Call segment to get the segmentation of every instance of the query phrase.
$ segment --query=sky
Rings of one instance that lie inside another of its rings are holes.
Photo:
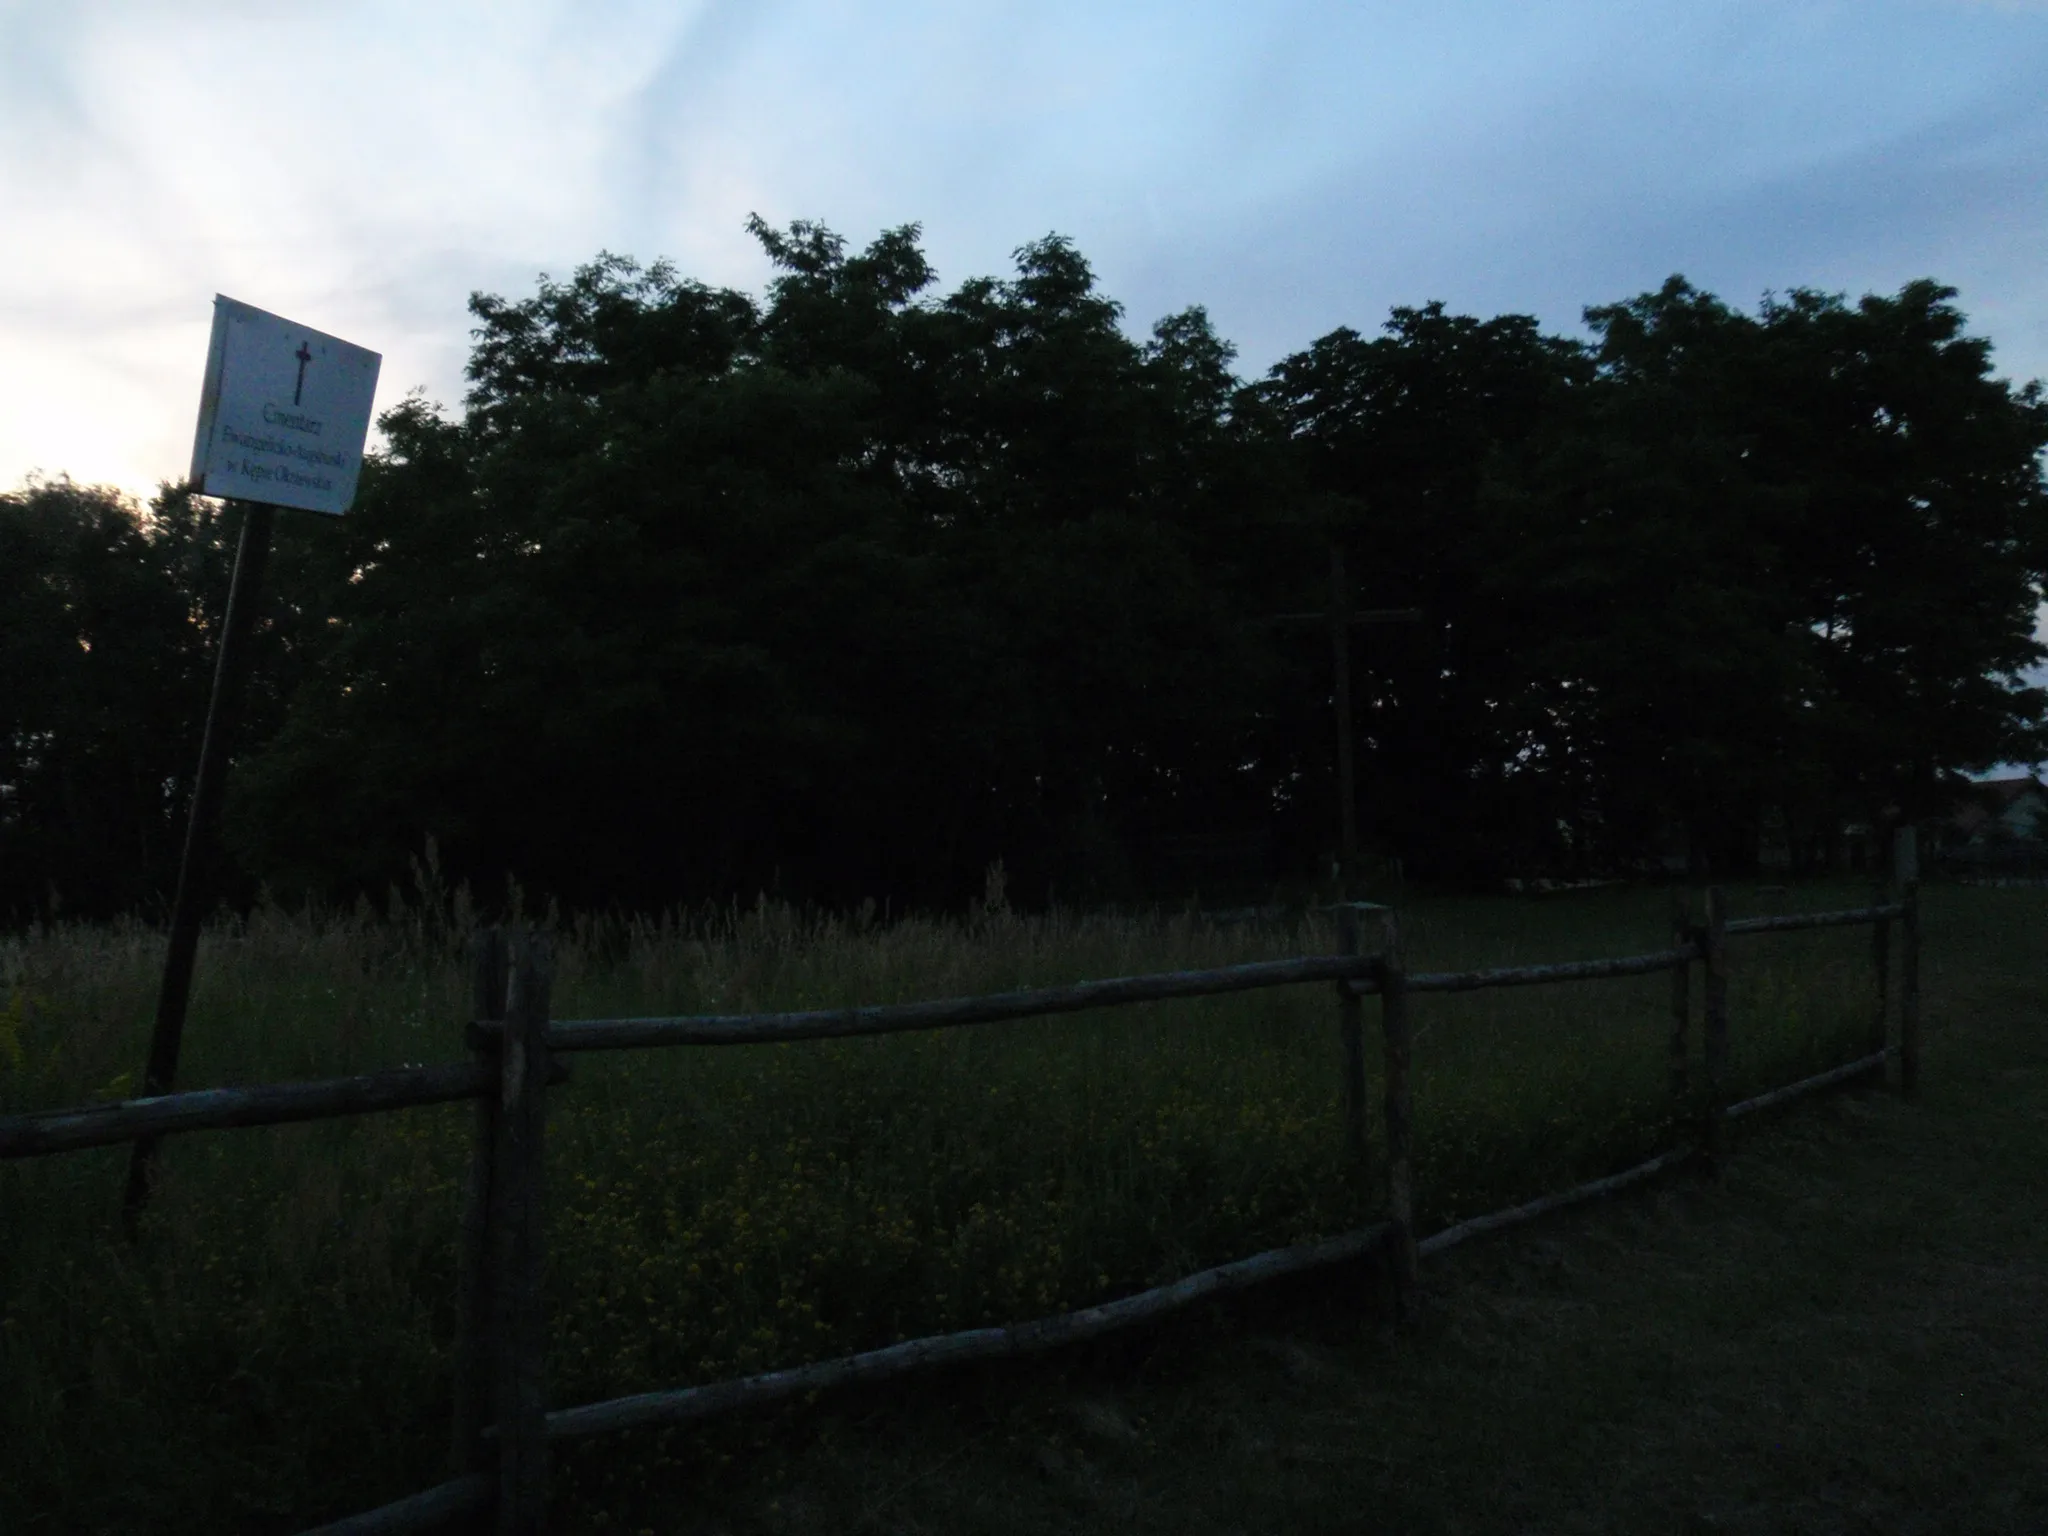
[[[2048,0],[1608,0],[1237,3],[710,0],[281,5],[167,0],[0,0],[0,491],[37,472],[147,494],[186,471],[216,291],[382,352],[379,409],[416,390],[459,409],[473,290],[518,297],[607,249],[757,292],[771,274],[744,220],[819,220],[860,246],[884,228],[917,222],[943,286],[1010,271],[1014,249],[1052,231],[1073,237],[1135,332],[1192,303],[1205,305],[1249,377],[1341,324],[1370,332],[1394,305],[1439,300],[1474,315],[1520,312],[1577,335],[1583,308],[1654,288],[1675,271],[1743,308],[1791,287],[1889,292],[1922,275],[1950,284],[2007,378],[2048,374]]]

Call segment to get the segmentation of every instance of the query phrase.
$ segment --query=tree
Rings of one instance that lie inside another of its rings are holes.
[[[1127,339],[1077,251],[1056,236],[1020,249],[1013,280],[976,279],[937,299],[913,227],[886,232],[859,255],[814,224],[754,230],[781,270],[762,305],[609,256],[517,304],[479,295],[469,408],[459,421],[411,400],[384,421],[392,447],[324,555],[306,643],[317,653],[280,733],[239,792],[233,818],[250,861],[283,885],[372,886],[432,833],[455,868],[486,877],[507,869],[579,903],[655,901],[765,886],[838,900],[874,893],[943,900],[977,887],[987,860],[1006,856],[1022,888],[1116,889],[1135,837],[1188,802],[1190,778],[1242,772],[1230,745],[1233,700],[1245,694],[1236,620],[1197,570],[1227,450],[1228,352],[1198,313],[1172,317],[1146,346]]]
[[[1988,344],[1967,336],[1951,291],[1925,281],[1857,303],[1800,290],[1746,317],[1676,277],[1657,293],[1587,311],[1594,349],[1539,335],[1532,321],[1398,309],[1379,339],[1341,329],[1277,366],[1262,388],[1375,602],[1425,605],[1427,644],[1376,643],[1363,780],[1383,838],[1419,868],[1477,873],[1515,859],[1629,864],[1679,824],[1699,864],[1727,870],[1753,861],[1762,815],[1781,810],[1810,848],[1845,818],[1933,814],[1945,775],[2041,752],[2043,696],[2021,676],[2043,654],[2031,635],[2044,581],[2042,452],[2048,429],[2038,386],[2016,389],[1990,376]]]
[[[1424,876],[1470,878],[1509,864],[1555,860],[1554,832],[1569,795],[1568,744],[1556,728],[1553,681],[1523,663],[1550,614],[1525,582],[1533,535],[1519,492],[1532,446],[1573,417],[1591,371],[1577,344],[1543,335],[1532,318],[1511,315],[1483,321],[1432,305],[1394,309],[1379,338],[1340,328],[1276,365],[1261,389],[1299,458],[1305,491],[1321,500],[1323,530],[1345,544],[1366,606],[1422,607],[1424,620],[1414,631],[1377,631],[1359,647],[1360,783],[1367,829]],[[1316,730],[1327,737],[1327,715],[1317,709]],[[1304,558],[1305,575],[1318,575],[1320,562]]]
[[[147,514],[114,491],[60,480],[31,482],[17,493],[0,495],[0,914],[15,918],[58,910],[100,917],[162,901],[174,875],[208,683],[209,644],[225,602],[226,566],[221,514],[168,487]]]
[[[1800,290],[1745,317],[1675,277],[1657,293],[1589,311],[1600,369],[1584,431],[1552,460],[1539,495],[1563,550],[1547,588],[1562,625],[1538,655],[1546,672],[1578,681],[1568,715],[1586,750],[1602,762],[1603,806],[1620,844],[1639,843],[1660,815],[1687,825],[1696,855],[1714,868],[1740,867],[1753,858],[1761,812],[1778,805],[1810,846],[1843,820],[1934,814],[1945,775],[2040,753],[2043,695],[2020,677],[2043,653],[2031,636],[2044,581],[2042,453],[2048,424],[2036,385],[2018,390],[1990,376],[1987,343],[1966,337],[1951,291],[1926,281],[1857,303]]]
[[[459,414],[411,397],[392,411],[350,517],[281,519],[228,814],[245,882],[341,896],[384,888],[433,836],[450,871],[491,887],[508,874],[573,906],[644,905],[773,889],[797,898],[952,903],[1002,857],[1020,899],[1120,897],[1164,888],[1153,851],[1172,833],[1266,829],[1303,874],[1334,837],[1329,657],[1317,628],[1269,622],[1323,605],[1328,540],[1342,540],[1364,604],[1422,608],[1423,625],[1373,632],[1357,653],[1361,795],[1368,834],[1427,879],[1486,880],[1514,867],[1639,867],[1674,826],[1706,868],[1741,868],[1769,816],[1811,850],[1844,820],[1937,810],[1945,775],[2048,747],[2032,623],[2048,572],[2048,404],[1997,379],[1948,290],[1924,282],[1855,303],[1798,289],[1746,316],[1683,282],[1588,312],[1592,344],[1545,335],[1532,319],[1399,307],[1375,337],[1339,328],[1249,385],[1199,306],[1134,335],[1074,244],[1055,234],[1017,249],[1012,273],[941,288],[910,224],[856,249],[822,225],[751,222],[777,273],[759,299],[608,254],[518,300],[476,294],[469,394]],[[0,906],[19,914],[60,896],[94,912],[148,904],[172,870],[237,511],[167,486],[148,512],[61,481],[0,499]]]

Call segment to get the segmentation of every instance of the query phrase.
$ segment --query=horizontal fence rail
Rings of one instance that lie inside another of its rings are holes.
[[[1729,1106],[1722,1112],[1725,1119],[1740,1118],[1868,1074],[1899,1055],[1899,1047],[1889,1046],[1860,1058]]]
[[[1148,1321],[1214,1296],[1285,1276],[1373,1254],[1383,1247],[1391,1225],[1382,1223],[1347,1234],[1266,1252],[1189,1275],[1172,1283],[1101,1305],[1029,1322],[917,1339],[848,1357],[736,1379],[609,1400],[548,1414],[546,1431],[551,1439],[687,1421],[764,1405],[813,1391],[882,1381],[921,1371],[1053,1349]]]
[[[1376,995],[1381,989],[1374,956],[1330,955],[1084,982],[1062,986],[903,1004],[770,1013],[561,1020],[551,1023],[547,1039],[551,1051],[572,1051],[787,1042],[917,1031],[1024,1019],[1097,1008],[1328,981],[1343,981],[1355,996]],[[1459,991],[1619,977],[1663,971],[1701,955],[1697,944],[1633,956],[1451,973],[1421,973],[1406,978],[1409,991]],[[1900,916],[1904,908],[1895,906],[1755,919],[1725,925],[1730,935],[1857,924]],[[485,1019],[476,1026],[487,1033],[499,1026]]]
[[[548,1032],[549,1049],[561,1051],[789,1042],[927,1030],[1013,1020],[1107,1007],[1308,983],[1369,979],[1377,962],[1370,956],[1332,955],[1240,964],[1226,967],[1108,979],[997,994],[902,1004],[795,1012],[553,1021]],[[488,1033],[500,1026],[484,1019],[476,1027]]]
[[[1022,1019],[1097,1008],[1336,980],[1361,997],[1380,992],[1374,956],[1332,955],[1111,979],[998,994],[895,1005],[776,1013],[567,1020],[550,1025],[547,1044],[554,1052],[693,1045],[765,1043],[872,1035]],[[401,1109],[474,1098],[488,1089],[488,1069],[472,1061],[400,1068],[327,1080],[193,1091],[107,1104],[0,1117],[0,1159],[46,1155],[115,1144],[162,1133],[262,1126]],[[1695,944],[1628,957],[1409,976],[1409,992],[1451,992],[1620,977],[1664,971],[1700,955]],[[1730,921],[1724,929],[1730,936],[1867,923],[1903,916],[1903,904]],[[486,1019],[476,1026],[487,1035],[501,1026]],[[566,1079],[558,1067],[550,1081]]]
[[[1557,1210],[1583,1203],[1643,1181],[1689,1160],[1694,1154],[1691,1148],[1681,1148],[1659,1155],[1619,1173],[1591,1181],[1511,1207],[1466,1220],[1418,1242],[1418,1257],[1430,1257],[1465,1241],[1533,1220]]]
[[[187,1091],[108,1104],[0,1117],[0,1158],[19,1158],[88,1149],[171,1132],[250,1127],[385,1111],[473,1098],[490,1087],[487,1075],[468,1062],[402,1068],[333,1079],[233,1088]]]
[[[389,1536],[443,1529],[461,1517],[488,1513],[496,1498],[496,1479],[473,1473],[379,1507],[304,1532],[301,1536]]]
[[[1458,992],[1500,987],[1553,984],[1581,980],[1617,978],[1666,971],[1703,955],[1699,943],[1694,943],[1639,955],[1527,966],[1489,968],[1464,972],[1418,973],[1405,980],[1409,992]],[[1722,931],[1729,936],[1867,924],[1902,917],[1906,909],[1901,903],[1867,908],[1728,921]],[[1355,995],[1373,995],[1381,989],[1376,977],[1347,981],[1347,988]]]
[[[1731,920],[1726,923],[1724,931],[1731,936],[1838,926],[1854,926],[1904,917],[1908,911],[1905,903],[1891,903],[1865,908],[1806,914],[1787,914]]]
[[[1583,980],[1615,978],[1666,971],[1700,956],[1699,946],[1691,945],[1634,956],[1518,967],[1506,967],[1454,973],[1419,973],[1405,978],[1409,992],[1457,992],[1499,987],[1552,984]],[[1376,984],[1361,988],[1353,982],[1352,989],[1366,993],[1379,990]]]

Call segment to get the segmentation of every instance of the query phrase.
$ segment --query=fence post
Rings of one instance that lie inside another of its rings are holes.
[[[544,1219],[543,1162],[546,1087],[550,1065],[546,1036],[550,1007],[551,962],[544,937],[528,929],[515,929],[511,937],[512,977],[506,1002],[495,1161],[491,1179],[491,1242],[495,1312],[493,1385],[499,1444],[499,1483],[496,1528],[500,1536],[537,1536],[544,1530],[547,1472],[545,1425],[545,1323],[542,1288]]]
[[[1382,1017],[1385,1047],[1388,1207],[1392,1225],[1391,1260],[1398,1306],[1405,1312],[1411,1304],[1417,1282],[1418,1260],[1413,1215],[1411,1041],[1406,974],[1402,963],[1397,914],[1390,912],[1384,916],[1384,941],[1380,966]]]
[[[1894,830],[1893,876],[1904,911],[1902,922],[1902,950],[1900,962],[1900,1093],[1910,1100],[1918,1097],[1920,1046],[1920,949],[1919,876],[1916,828],[1909,823]]]
[[[1889,981],[1890,963],[1890,918],[1879,917],[1873,924],[1872,954],[1874,977],[1874,1000],[1867,1042],[1867,1052],[1883,1053],[1888,1044]],[[1874,905],[1890,905],[1894,894],[1881,882],[1873,891]],[[1882,1085],[1886,1076],[1886,1065],[1881,1055],[1870,1072],[1870,1082]]]
[[[1724,1115],[1729,1087],[1728,984],[1725,897],[1720,887],[1709,887],[1705,894],[1705,924],[1700,934],[1704,964],[1704,1006],[1703,1035],[1705,1074],[1705,1099],[1702,1109],[1700,1135],[1703,1163],[1708,1172],[1717,1172],[1722,1148]]]
[[[1691,958],[1681,958],[1671,969],[1671,1029],[1669,1041],[1670,1080],[1673,1103],[1677,1112],[1682,1116],[1690,1091],[1689,1052],[1690,995],[1689,980]],[[1687,896],[1681,888],[1673,888],[1671,903],[1671,929],[1673,948],[1684,950],[1695,942]]]
[[[1360,1191],[1366,1189],[1369,1170],[1369,1119],[1362,1018],[1362,1000],[1351,989],[1347,980],[1337,985],[1339,1026],[1343,1057],[1344,1110],[1347,1163]],[[1344,900],[1337,905],[1338,953],[1353,957],[1361,953],[1361,915],[1357,905]]]
[[[497,1149],[499,1085],[499,1041],[479,1030],[474,1021],[505,1019],[507,984],[507,953],[503,932],[495,927],[477,932],[472,941],[472,1020],[465,1028],[466,1043],[473,1060],[492,1069],[485,1078],[490,1087],[475,1100],[472,1156],[458,1236],[450,1471],[457,1475],[485,1471],[490,1457],[481,1433],[491,1417],[494,1393],[490,1370],[496,1357],[491,1343],[496,1306],[491,1287],[491,1249],[492,1167]]]

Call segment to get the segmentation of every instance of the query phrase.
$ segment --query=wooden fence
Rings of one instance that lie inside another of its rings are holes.
[[[1639,1182],[1684,1162],[1714,1167],[1728,1122],[1847,1080],[1883,1081],[1888,1058],[1899,1057],[1901,1093],[1916,1093],[1919,1055],[1919,900],[1910,828],[1897,844],[1898,883],[1879,904],[1852,910],[1728,921],[1721,891],[1707,891],[1703,920],[1675,909],[1672,947],[1637,956],[1451,973],[1407,973],[1392,912],[1355,905],[1339,908],[1339,954],[882,1007],[753,1015],[551,1020],[549,952],[540,934],[492,931],[478,937],[469,1060],[320,1081],[178,1093],[108,1105],[0,1117],[0,1158],[22,1158],[127,1142],[171,1132],[287,1123],[470,1099],[476,1106],[474,1150],[460,1226],[450,1480],[414,1496],[320,1528],[324,1536],[420,1531],[463,1518],[523,1536],[544,1529],[549,1440],[635,1427],[682,1423],[840,1385],[880,1381],[923,1369],[1030,1353],[1140,1323],[1208,1297],[1335,1262],[1383,1254],[1405,1307],[1421,1260],[1464,1241]],[[1343,1059],[1346,1141],[1355,1171],[1365,1165],[1368,1117],[1362,999],[1379,997],[1384,1051],[1384,1173],[1388,1219],[1359,1231],[1244,1258],[1120,1300],[1055,1317],[916,1340],[817,1364],[549,1411],[546,1405],[543,1264],[545,1089],[568,1076],[559,1056],[576,1051],[809,1040],[946,1028],[1113,1006],[1316,982],[1335,984]],[[1670,1086],[1694,1134],[1686,1143],[1627,1170],[1417,1239],[1413,1222],[1410,998],[1414,995],[1655,974],[1671,974]],[[1864,1052],[1840,1066],[1740,1102],[1729,1103],[1728,942],[1735,937],[1845,925],[1871,925],[1877,992]],[[1703,971],[1701,1079],[1692,1077],[1692,962]],[[1900,923],[1898,1040],[1889,1043],[1890,927]],[[1383,928],[1369,953],[1361,930],[1371,911]]]

